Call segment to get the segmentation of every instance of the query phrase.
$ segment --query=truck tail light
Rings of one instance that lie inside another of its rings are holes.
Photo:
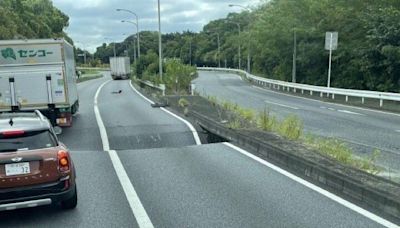
[[[62,150],[58,152],[58,160],[59,170],[62,172],[68,172],[70,169],[70,163],[68,153],[67,151]]]

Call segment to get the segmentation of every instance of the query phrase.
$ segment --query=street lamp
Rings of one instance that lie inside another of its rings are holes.
[[[127,12],[134,15],[136,18],[137,35],[137,40],[138,52],[138,56],[140,59],[140,40],[139,25],[139,18],[137,14],[130,10],[124,9],[115,9],[118,11],[122,11]]]
[[[122,20],[121,22],[125,23],[129,23],[135,25],[137,29],[137,34],[136,32],[138,39],[136,40],[139,40],[139,28],[137,23],[132,21]],[[140,59],[140,55],[139,52],[140,54],[139,42],[138,43],[138,56]],[[134,56],[135,60],[133,61],[136,61],[136,55]],[[135,51],[136,53],[136,50]]]
[[[248,50],[247,61],[247,70],[249,74],[251,70],[251,62],[250,51],[250,47],[251,43],[249,41],[248,45],[249,44]],[[252,11],[251,9],[242,5],[236,4],[229,4],[229,7],[239,7],[246,10],[250,12]]]
[[[240,24],[229,20],[224,20],[228,23],[236,24],[238,28],[239,36],[239,44],[238,49],[239,65],[238,69],[241,69],[241,44],[240,40],[241,28]]]
[[[209,31],[205,31],[208,32],[212,32],[216,34],[217,36],[218,53],[218,64],[219,68],[221,68],[220,49],[220,36],[219,32]]]
[[[162,81],[163,75],[163,67],[162,62],[163,64],[162,57],[162,42],[161,25],[161,15],[160,4],[160,0],[158,0],[158,18],[159,36],[159,67],[160,81]]]

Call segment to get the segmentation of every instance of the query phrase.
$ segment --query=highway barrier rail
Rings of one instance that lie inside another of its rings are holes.
[[[365,103],[365,99],[375,99],[379,101],[379,107],[383,107],[385,101],[400,102],[400,94],[398,93],[381,92],[364,90],[359,90],[336,88],[332,88],[296,83],[288,82],[277,80],[269,79],[253,75],[242,70],[237,69],[223,68],[201,67],[197,67],[198,70],[214,71],[218,71],[234,73],[242,75],[255,84],[266,87],[279,90],[288,91],[288,92],[292,91],[296,93],[301,91],[301,94],[309,93],[310,95],[319,94],[321,98],[325,96],[335,100],[335,97],[340,96],[344,96],[346,102],[348,102],[350,97],[354,97],[360,99],[362,105]]]

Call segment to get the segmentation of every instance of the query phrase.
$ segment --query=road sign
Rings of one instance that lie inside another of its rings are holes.
[[[328,50],[337,50],[338,44],[338,32],[326,32],[325,45],[325,49]]]
[[[327,86],[329,89],[331,82],[331,77],[332,59],[332,51],[337,49],[338,45],[338,32],[326,32],[325,45],[325,49],[330,51],[329,56],[329,62],[328,77]]]

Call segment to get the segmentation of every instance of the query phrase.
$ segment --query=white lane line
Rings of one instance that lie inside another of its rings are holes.
[[[400,133],[400,130],[394,130],[399,133]]]
[[[301,99],[315,102],[324,103],[324,104],[328,103],[333,105],[342,107],[355,109],[359,110],[372,112],[389,115],[400,117],[400,114],[382,111],[371,109],[354,106],[341,104],[328,102],[321,101],[309,98],[292,95],[279,92],[276,92],[268,89],[264,89],[253,85],[252,87],[263,91],[280,95]]]
[[[386,227],[399,227],[399,226],[391,222],[372,213],[344,199],[317,186],[280,168],[242,149],[230,143],[223,143],[227,146],[254,160],[266,166],[287,177],[319,193],[340,204],[364,216],[369,219],[378,223]]]
[[[292,109],[297,110],[299,110],[299,108],[292,106],[285,105],[278,103],[273,102],[265,100],[264,102],[267,103],[283,107]]]
[[[241,76],[237,76],[238,78],[239,79],[243,81],[243,78]]]
[[[336,111],[340,112],[348,114],[357,115],[366,116],[363,114],[359,113],[346,110],[338,110]]]
[[[134,216],[140,228],[154,228],[154,227],[141,202],[127,174],[117,153],[115,150],[110,150],[108,137],[107,134],[106,129],[102,120],[98,106],[98,97],[102,88],[112,80],[110,80],[103,83],[98,89],[95,96],[94,101],[94,109],[97,123],[99,127],[100,132],[103,145],[103,150],[108,152],[115,171],[122,186],[126,197],[131,209]]]
[[[164,108],[159,108],[163,111],[169,114],[182,122],[189,128],[193,135],[196,145],[200,145],[202,144],[199,136],[196,130],[191,123],[177,115]],[[137,90],[136,89],[132,84],[132,82],[129,82],[130,86],[135,93],[136,93],[151,104],[154,104],[154,102],[146,97]]]

